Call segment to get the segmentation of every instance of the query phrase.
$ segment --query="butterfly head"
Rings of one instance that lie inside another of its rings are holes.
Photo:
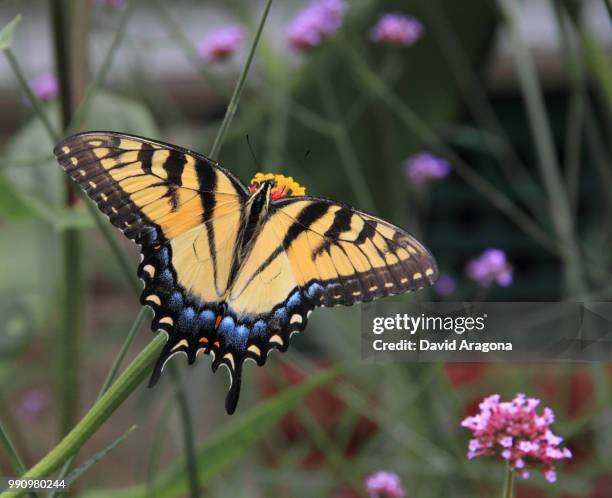
[[[279,174],[265,173],[257,173],[251,181],[251,185],[248,189],[254,194],[265,194],[266,199],[277,200],[289,196],[300,196],[305,195],[305,188],[303,187],[291,177],[287,177]]]

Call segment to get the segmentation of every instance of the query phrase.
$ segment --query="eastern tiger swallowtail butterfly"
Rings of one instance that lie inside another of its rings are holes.
[[[214,355],[212,371],[225,364],[231,375],[231,384],[226,400],[226,412],[233,413],[238,401],[243,363],[248,357],[263,366],[271,349],[287,350],[292,333],[303,331],[312,310],[318,306],[350,305],[433,285],[438,275],[435,261],[423,245],[404,230],[370,214],[333,201],[303,195],[305,190],[281,175],[257,175],[250,188],[216,162],[190,150],[145,138],[110,132],[87,132],[67,138],[53,150],[60,164],[122,232],[141,247],[142,256],[137,275],[145,282],[140,302],[154,309],[153,329],[166,331],[169,338],[154,368],[149,386],[156,384],[168,359],[179,351],[185,353],[191,365],[199,352]]]

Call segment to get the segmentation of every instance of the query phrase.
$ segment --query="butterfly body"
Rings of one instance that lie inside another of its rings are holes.
[[[238,400],[243,362],[248,358],[263,366],[271,349],[287,350],[291,335],[304,329],[311,311],[318,306],[348,305],[421,288],[434,282],[437,277],[436,263],[426,249],[405,231],[377,217],[325,199],[292,194],[300,189],[277,185],[275,179],[262,179],[249,189],[225,169],[200,154],[168,144],[139,137],[107,132],[92,132],[71,136],[54,149],[60,163],[125,235],[141,246],[142,258],[137,274],[145,282],[140,302],[154,309],[153,330],[166,330],[169,338],[154,368],[150,385],[157,383],[167,359],[180,352],[192,363],[200,353],[213,355],[212,370],[224,364],[231,373],[231,386],[225,403],[228,414],[234,411]]]

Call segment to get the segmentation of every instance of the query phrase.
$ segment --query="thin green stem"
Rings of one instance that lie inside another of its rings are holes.
[[[15,476],[21,476],[26,470],[25,465],[17,450],[13,444],[9,436],[2,423],[0,421],[0,444],[4,449],[7,455],[15,473]],[[36,498],[37,494],[31,491],[28,495],[32,498]]]
[[[60,434],[63,435],[67,433],[77,420],[78,393],[79,335],[81,309],[83,304],[83,277],[80,246],[81,246],[80,233],[76,230],[67,230],[63,232],[64,276],[63,321],[59,342],[59,355],[58,359],[60,382],[59,388],[61,399],[60,405],[62,409],[60,415]]]
[[[96,399],[99,400],[109,388],[112,384],[125,357],[139,330],[142,323],[148,312],[148,308],[143,306],[140,310],[130,329],[118,354],[115,359],[113,364],[106,377]],[[66,477],[71,467],[73,462],[76,457],[76,453],[66,461],[57,477],[60,480]],[[48,498],[53,498],[58,494],[54,490]]]
[[[104,84],[106,78],[118,49],[125,33],[128,19],[132,13],[136,0],[131,0],[123,11],[116,30],[113,39],[96,75],[88,85],[83,99],[76,110],[70,124],[68,134],[71,134],[79,130],[83,121],[86,116],[92,102],[92,98],[100,86]]]
[[[449,68],[458,84],[460,90],[464,96],[464,100],[471,113],[484,129],[491,132],[499,139],[496,147],[491,147],[494,142],[484,142],[484,145],[489,147],[489,152],[496,158],[511,186],[522,185],[514,190],[525,205],[530,207],[533,215],[544,214],[540,200],[542,195],[529,195],[530,192],[540,193],[540,188],[514,149],[506,131],[502,125],[487,97],[486,92],[480,80],[475,74],[472,61],[470,61],[454,28],[445,9],[441,8],[439,1],[424,2],[423,6],[428,12],[428,19],[433,29]]]
[[[98,395],[97,400],[107,391],[114,381],[126,355],[131,345],[139,332],[141,324],[149,313],[149,308],[143,305],[137,315],[123,343],[121,348],[114,361],[112,366],[107,375]]]
[[[369,68],[358,53],[351,47],[345,44],[343,46],[351,62],[351,66],[363,82],[364,89],[383,102],[394,113],[407,129],[423,143],[450,159],[454,171],[508,218],[543,247],[558,255],[557,243],[528,215],[493,185],[477,173],[437,136],[433,130]]]
[[[367,185],[367,181],[363,174],[364,169],[359,164],[359,160],[350,141],[346,126],[343,121],[342,116],[337,104],[330,81],[325,76],[321,76],[319,83],[324,104],[329,118],[333,119],[336,125],[334,134],[333,135],[339,152],[346,176],[356,197],[360,204],[366,211],[375,212],[375,203],[370,190]]]
[[[60,141],[60,134],[55,130],[43,108],[41,102],[34,93],[25,76],[18,62],[11,49],[7,47],[4,51],[6,57],[9,64],[28,100],[50,137],[54,143]]]
[[[62,240],[64,283],[62,310],[62,324],[58,344],[58,386],[60,398],[59,432],[61,436],[67,434],[78,418],[78,403],[79,383],[78,379],[80,314],[83,302],[83,279],[81,265],[81,244],[79,230],[69,229],[62,232]],[[70,28],[68,5],[60,0],[54,0],[51,5],[52,9],[52,22],[53,44],[60,96],[61,124],[62,130],[66,129],[72,117],[74,109],[75,92],[69,39],[74,27]],[[75,204],[74,189],[70,181],[66,181],[66,204],[69,208]]]
[[[7,455],[15,473],[15,475],[19,476],[23,474],[26,470],[25,465],[19,454],[13,444],[8,434],[5,430],[3,425],[0,421],[0,443],[4,449]]]
[[[186,394],[176,369],[174,365],[170,365],[169,371],[174,385],[175,394],[178,405],[184,442],[186,467],[189,486],[189,496],[192,498],[199,498],[201,495],[201,489],[198,478],[197,455],[195,445],[195,439],[192,419]]]
[[[506,468],[504,484],[502,498],[514,498],[514,472],[510,464],[507,464]]]
[[[516,70],[525,103],[538,157],[542,177],[547,194],[550,212],[558,241],[561,247],[561,255],[563,262],[565,282],[568,292],[573,294],[583,292],[584,286],[579,249],[574,233],[573,221],[567,193],[562,181],[560,165],[556,156],[555,147],[534,62],[528,49],[523,40],[518,21],[519,7],[517,0],[499,0],[508,25],[512,31]]]
[[[76,453],[81,446],[88,440],[125,400],[143,381],[150,373],[151,368],[161,351],[167,339],[167,334],[159,333],[140,353],[111,386],[108,390],[91,408],[75,427],[44,457],[33,467],[21,477],[25,479],[41,479],[56,470],[69,458]],[[20,496],[24,492],[18,492],[17,494],[5,492],[0,494],[0,498],[6,498]]]
[[[240,99],[247,77],[256,49],[273,0],[267,0],[264,9],[257,31],[249,52],[245,65],[244,65],[227,108],[223,121],[213,143],[210,154],[211,158],[217,159],[226,134],[237,110]]]

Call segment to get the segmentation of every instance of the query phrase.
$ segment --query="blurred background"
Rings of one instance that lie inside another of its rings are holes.
[[[287,1],[273,3],[234,119],[217,159],[247,183],[257,171],[291,174],[312,195],[332,198],[380,215],[414,233],[436,256],[442,275],[436,287],[401,299],[468,301],[607,301],[612,296],[610,243],[612,214],[612,7],[609,0],[421,0]],[[133,133],[209,153],[259,23],[263,1],[1,1],[0,27],[22,14],[11,36],[0,36],[0,421],[29,468],[91,407],[140,307],[132,284],[81,198],[67,191],[66,178],[52,156],[53,145],[72,131],[105,130]],[[550,485],[537,472],[518,486],[517,497],[612,497],[612,370],[606,364],[369,364],[360,360],[360,308],[356,307],[314,312],[306,334],[294,339],[287,355],[273,354],[264,368],[246,367],[238,414],[228,418],[222,406],[228,378],[211,374],[208,357],[191,366],[175,358],[176,376],[166,375],[153,391],[141,385],[80,451],[77,468],[136,424],[137,428],[79,477],[72,490],[75,496],[189,496],[185,464],[185,416],[190,415],[202,497],[269,496],[340,497],[369,496],[364,477],[381,469],[396,472],[410,497],[467,497],[500,495],[504,464],[497,458],[466,459],[469,432],[459,426],[462,418],[475,413],[482,397],[495,392],[508,399],[519,391],[540,399],[556,412],[555,432],[565,438],[575,457],[558,466],[558,482]],[[342,375],[308,395],[284,404],[283,390],[341,364]],[[139,251],[113,229],[113,236],[135,275]],[[151,340],[148,315],[126,359],[126,364]],[[265,424],[250,413],[280,399]],[[0,452],[0,475],[14,475],[7,455]]]

